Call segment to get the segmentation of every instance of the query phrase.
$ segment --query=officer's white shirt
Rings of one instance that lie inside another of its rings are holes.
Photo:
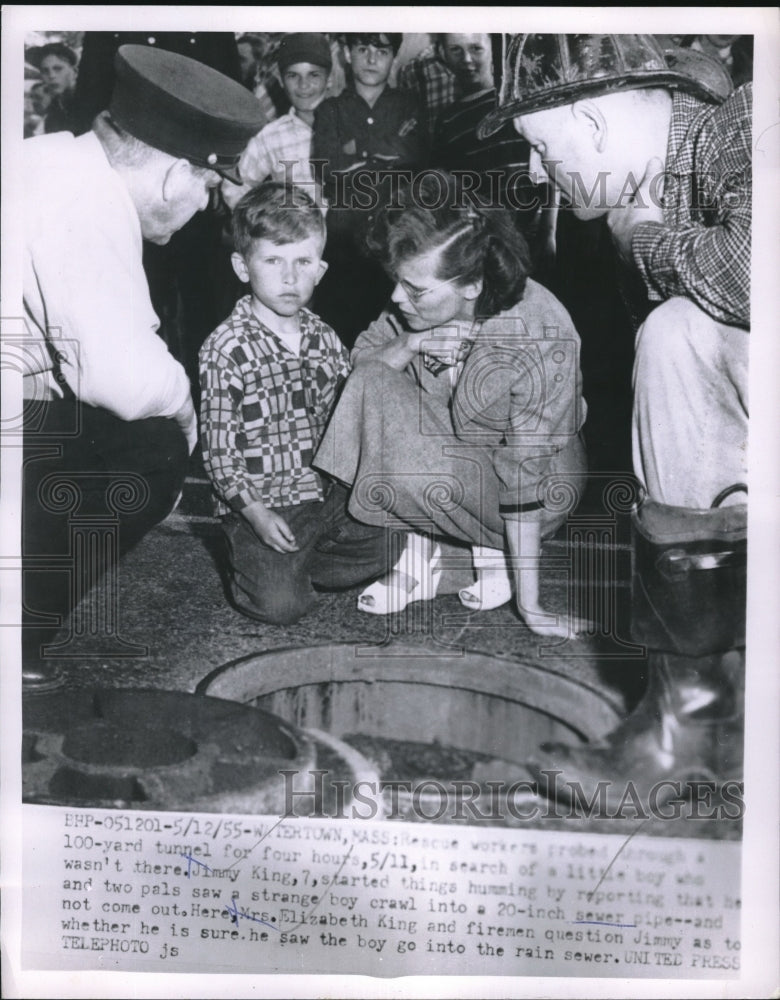
[[[63,132],[25,140],[24,212],[25,218],[24,306],[32,345],[26,355],[24,398],[48,398],[64,396],[63,383],[83,402],[104,408],[124,420],[174,416],[190,398],[190,385],[182,365],[174,359],[157,333],[159,321],[153,309],[142,263],[142,236],[139,216],[121,177],[112,169],[94,132],[78,138]]]

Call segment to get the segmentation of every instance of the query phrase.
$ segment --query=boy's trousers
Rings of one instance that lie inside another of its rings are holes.
[[[298,552],[279,553],[264,544],[241,514],[231,513],[224,518],[223,526],[228,546],[231,594],[236,607],[246,615],[269,624],[293,624],[312,609],[318,599],[315,588],[329,590],[343,589],[371,580],[389,569],[389,537],[383,528],[360,524],[347,513],[347,491],[341,484],[332,484],[324,501],[308,501],[296,506],[273,508],[290,526],[298,545]]]

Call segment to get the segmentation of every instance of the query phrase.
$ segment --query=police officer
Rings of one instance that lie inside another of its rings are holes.
[[[106,501],[118,518],[118,553],[123,554],[170,511],[180,491],[188,458],[197,440],[196,418],[186,373],[161,340],[142,265],[142,240],[163,246],[192,217],[208,205],[212,188],[238,180],[235,170],[242,150],[264,121],[258,101],[239,84],[188,57],[147,47],[123,46],[116,55],[117,83],[108,109],[98,115],[90,131],[76,138],[66,131],[25,141],[25,245],[24,305],[29,341],[25,356],[25,458],[23,514],[24,620],[24,682],[45,685],[54,677],[45,646],[72,607],[72,581],[86,566],[61,572],[63,557],[75,558],[70,541],[70,520],[106,513]],[[133,503],[112,493],[112,478],[132,483],[138,494]],[[89,571],[97,579],[110,555],[103,554]],[[64,488],[74,503],[64,503]]]

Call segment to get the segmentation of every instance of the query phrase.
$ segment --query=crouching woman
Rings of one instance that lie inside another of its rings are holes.
[[[587,411],[581,395],[578,336],[565,309],[550,292],[529,278],[529,252],[509,213],[501,209],[473,207],[453,176],[429,171],[421,183],[401,194],[400,205],[382,212],[371,241],[396,285],[389,306],[357,339],[352,355],[353,368],[313,464],[352,487],[348,509],[358,521],[408,530],[404,551],[391,573],[361,592],[358,608],[381,615],[402,610],[409,602],[435,598],[442,575],[442,542],[464,543],[472,549],[473,581],[458,592],[463,605],[475,611],[498,607],[515,597],[519,613],[529,627],[544,634],[568,635],[586,628],[585,622],[561,622],[542,607],[539,591],[540,542],[560,528],[570,508],[555,501],[565,494],[567,477],[580,478],[586,467],[580,432]]]

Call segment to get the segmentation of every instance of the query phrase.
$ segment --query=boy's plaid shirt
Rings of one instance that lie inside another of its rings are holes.
[[[439,58],[435,45],[429,45],[402,68],[398,77],[398,85],[400,89],[410,90],[416,94],[419,103],[425,114],[428,133],[430,137],[434,135],[439,119],[443,112],[452,106],[457,97],[455,76]]]
[[[268,507],[294,506],[325,497],[320,477],[310,466],[339,390],[349,371],[348,355],[331,328],[307,309],[300,310],[302,340],[299,356],[294,355],[253,314],[250,295],[238,301],[231,316],[210,335],[200,350],[201,429],[204,463],[217,496],[216,514],[223,515],[259,500]]]
[[[288,113],[271,122],[249,141],[240,159],[240,174],[244,182],[253,185],[259,184],[269,176],[276,181],[292,180],[296,184],[303,186],[313,195],[314,189],[314,177],[310,161],[311,146],[313,131],[296,113],[294,108]]]

